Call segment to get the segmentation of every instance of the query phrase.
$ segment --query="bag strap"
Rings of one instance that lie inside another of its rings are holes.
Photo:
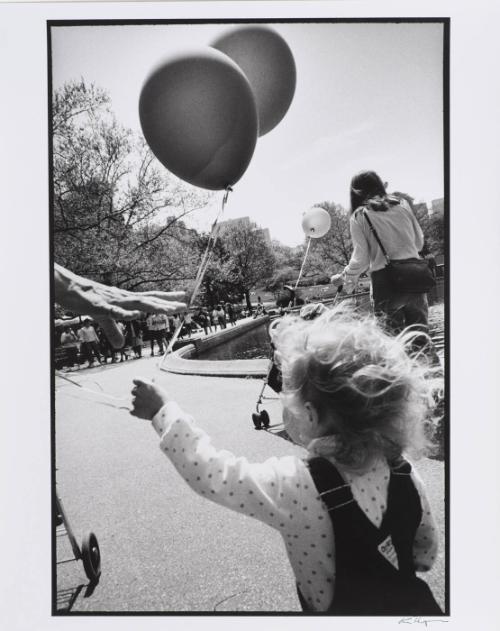
[[[390,263],[390,258],[387,253],[371,221],[365,208],[363,208],[363,212],[362,210],[363,215],[367,221],[370,229],[380,248],[388,264]]]

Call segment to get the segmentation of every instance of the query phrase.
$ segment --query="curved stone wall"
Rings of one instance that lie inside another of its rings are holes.
[[[171,353],[165,357],[160,366],[162,370],[179,374],[188,374],[204,376],[242,377],[261,378],[267,375],[270,363],[269,359],[227,360],[205,360],[197,359],[198,354],[219,346],[269,321],[269,316],[263,316],[255,319],[251,318],[238,322],[236,326],[227,328],[199,339],[193,340],[192,344],[187,345]]]

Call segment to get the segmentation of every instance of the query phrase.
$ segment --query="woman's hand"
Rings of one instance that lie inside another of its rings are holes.
[[[158,291],[134,292],[106,285],[78,276],[55,263],[55,299],[62,307],[81,315],[87,315],[93,318],[113,318],[123,320],[142,318],[147,312],[162,313],[169,315],[187,310],[186,302],[177,302],[185,297],[185,292],[166,292]]]
[[[113,319],[128,320],[143,318],[146,313],[162,313],[170,315],[187,310],[186,302],[177,302],[185,298],[185,292],[164,292],[160,291],[134,292],[105,285],[79,276],[56,264],[54,268],[55,278],[55,300],[64,308],[77,314],[91,317],[98,322],[114,348],[121,348],[125,341],[123,335],[116,325]]]
[[[153,383],[154,382],[137,378],[133,380],[134,386],[131,392],[133,396],[132,403],[133,408],[130,415],[147,420],[152,420],[157,413],[169,400],[167,393],[161,388]]]

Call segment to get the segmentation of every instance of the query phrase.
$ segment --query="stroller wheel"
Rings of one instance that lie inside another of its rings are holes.
[[[269,415],[268,414],[266,410],[262,410],[260,414],[260,418],[262,423],[263,428],[266,429],[269,427],[270,423]]]
[[[255,428],[255,429],[260,430],[262,427],[261,415],[258,413],[253,413],[252,416],[252,420],[254,424]]]
[[[90,532],[84,536],[82,543],[82,559],[85,572],[90,581],[94,584],[98,582],[101,574],[101,560],[100,551],[97,539],[94,533]]]

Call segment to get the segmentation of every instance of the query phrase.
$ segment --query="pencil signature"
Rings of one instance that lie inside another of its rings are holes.
[[[426,626],[433,623],[440,622],[445,623],[449,620],[437,619],[426,619],[422,617],[407,617],[399,620],[398,624],[423,624]]]

